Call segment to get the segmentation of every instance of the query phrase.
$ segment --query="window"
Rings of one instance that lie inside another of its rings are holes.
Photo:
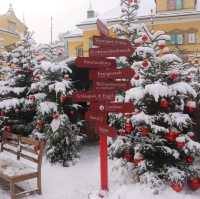
[[[93,46],[93,38],[89,38],[89,48],[92,48]]]
[[[177,44],[183,44],[183,35],[181,34],[177,34]]]
[[[171,44],[183,44],[184,39],[183,34],[172,34],[171,37]]]
[[[79,57],[83,56],[83,48],[77,48],[76,51],[76,56]]]
[[[196,41],[196,34],[194,33],[188,33],[188,43],[195,43]]]
[[[168,9],[171,10],[178,10],[183,9],[183,0],[168,0]]]
[[[8,30],[14,32],[16,31],[16,23],[11,21],[8,21]]]

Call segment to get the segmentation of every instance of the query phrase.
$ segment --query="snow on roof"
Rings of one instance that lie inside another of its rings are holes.
[[[77,28],[78,29],[70,30],[72,31],[68,31],[64,34],[64,38],[70,38],[77,37],[81,37],[83,35],[83,31]]]

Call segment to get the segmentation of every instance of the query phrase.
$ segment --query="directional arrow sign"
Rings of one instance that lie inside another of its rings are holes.
[[[89,51],[89,56],[92,57],[114,57],[127,56],[127,57],[132,55],[134,52],[134,48],[130,47],[132,46],[126,46],[128,47],[120,48],[106,48],[108,47],[100,48],[90,48]]]
[[[115,93],[105,92],[96,92],[84,91],[82,92],[78,92],[73,94],[72,99],[75,101],[80,102],[84,102],[91,101],[89,102],[102,101],[113,101],[115,98]]]
[[[100,123],[101,123],[101,124],[106,122],[106,114],[105,113],[101,113],[93,112],[89,111],[91,112],[87,112],[85,115],[85,120],[87,120],[97,123],[95,122]]]
[[[108,91],[119,90],[117,91],[124,90],[129,90],[127,89],[131,88],[130,84],[129,82],[119,81],[110,81],[106,82],[102,81],[94,81],[93,85],[94,85],[93,89],[99,91]]]
[[[109,30],[105,23],[99,19],[98,18],[96,24],[97,22],[97,28],[101,34],[101,35],[108,36],[109,34]]]
[[[131,45],[129,41],[130,40],[124,39],[120,39],[107,37],[97,36],[93,36],[93,45],[103,47],[118,48],[124,48],[131,47]]]
[[[116,66],[116,60],[112,59],[99,58],[93,57],[92,58],[88,57],[78,57],[75,62],[78,67],[81,68],[99,69],[104,68],[115,68]]]
[[[117,134],[116,130],[111,127],[110,127],[106,125],[100,125],[97,127],[97,131],[100,135],[101,134],[111,137],[116,137],[117,135]]]
[[[126,79],[130,79],[135,75],[135,71],[134,70],[130,68],[125,68],[127,69],[111,69],[106,71],[106,70],[91,71],[89,75],[90,79],[93,80],[106,80],[121,79],[119,78],[124,79],[122,78]]]
[[[122,113],[129,113],[134,112],[134,105],[131,103],[92,103],[90,107],[90,110],[95,111],[96,109],[97,113],[99,111],[105,112]]]

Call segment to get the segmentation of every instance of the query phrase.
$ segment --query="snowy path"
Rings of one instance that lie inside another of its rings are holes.
[[[93,193],[91,199],[99,199],[99,197],[96,197],[95,193],[98,193],[99,187],[99,153],[97,144],[92,146],[85,146],[81,153],[81,157],[80,161],[74,166],[68,168],[64,168],[58,165],[54,167],[45,161],[43,165],[43,195],[39,196],[35,195],[31,197],[30,196],[24,199],[88,199],[88,194],[92,192]],[[144,185],[135,185],[130,183],[124,184],[122,175],[114,172],[110,173],[110,191],[109,196],[104,199],[131,199],[135,198],[142,199],[200,199],[200,191],[194,192],[187,190],[180,193],[176,193],[169,187],[158,195],[153,195],[151,190],[150,190]],[[3,191],[0,186],[0,199],[10,199],[7,191]],[[123,174],[125,181],[129,178],[124,172]],[[109,162],[110,168],[112,168],[113,162]]]

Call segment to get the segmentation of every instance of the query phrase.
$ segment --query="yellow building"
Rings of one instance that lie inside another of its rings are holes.
[[[0,50],[10,50],[11,47],[15,45],[16,42],[20,40],[21,37],[27,29],[27,28],[16,16],[14,11],[12,7],[12,5],[11,4],[6,14],[2,15],[0,15]]]
[[[154,31],[159,30],[163,30],[171,36],[171,43],[169,44],[172,51],[175,51],[188,56],[200,54],[200,15],[199,6],[197,0],[155,0],[155,6],[151,8],[156,11],[149,15],[143,16],[138,16],[138,21],[134,23],[145,23],[148,27]],[[65,38],[67,46],[68,52],[68,57],[84,56],[88,56],[88,50],[92,45],[92,41],[91,39],[94,34],[98,35],[98,31],[96,29],[96,21],[97,17],[91,6],[87,13],[87,19],[77,25],[78,29],[75,31],[66,33]],[[120,24],[120,8],[117,7],[118,11],[114,10],[108,11],[109,15],[105,14],[103,17],[107,22],[110,27],[114,24]],[[139,12],[143,13],[142,11]]]

